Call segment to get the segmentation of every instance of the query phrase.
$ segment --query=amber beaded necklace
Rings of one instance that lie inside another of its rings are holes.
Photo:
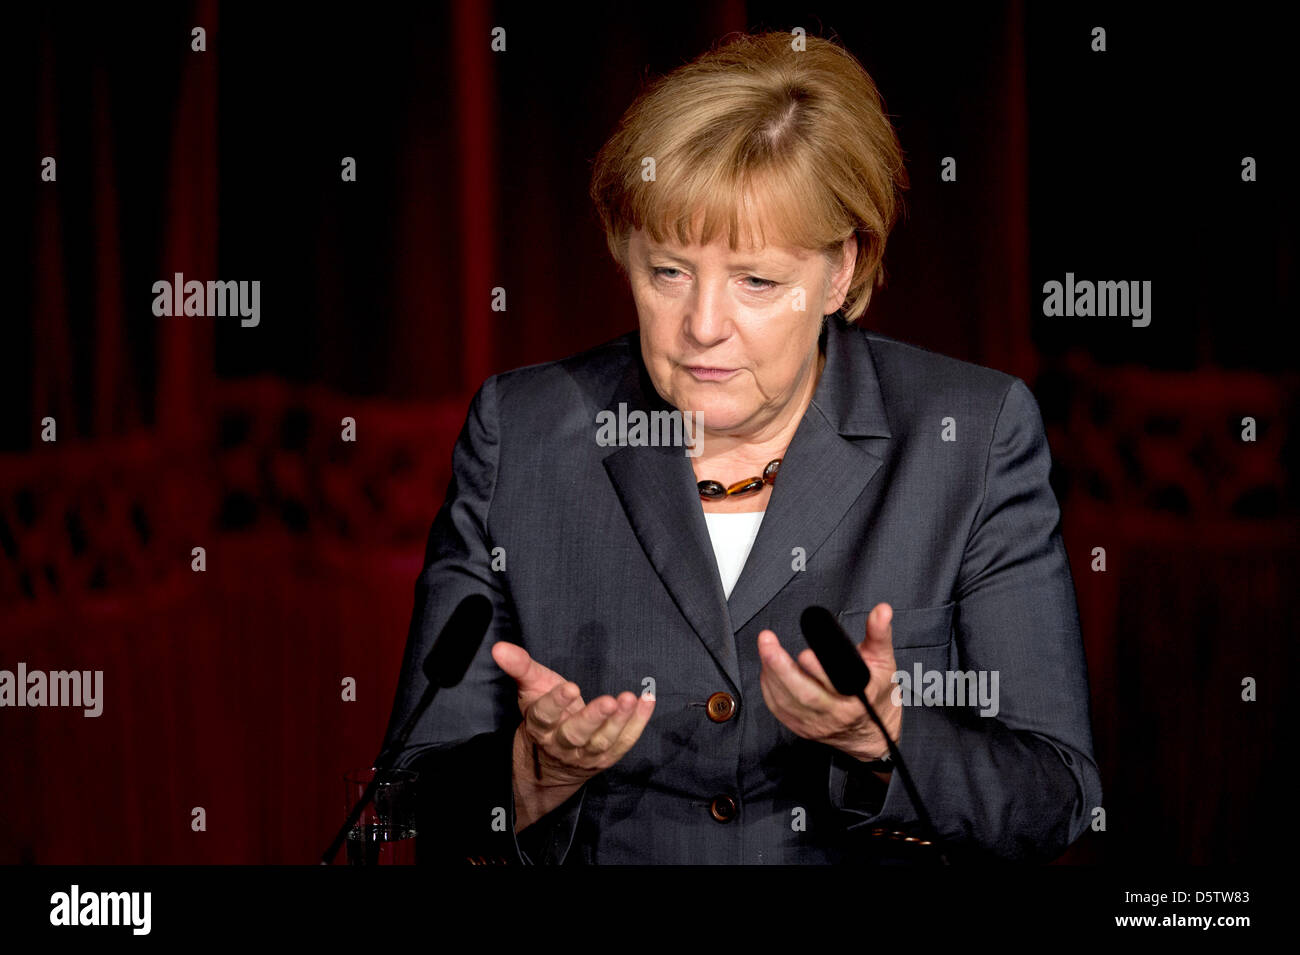
[[[719,482],[711,480],[704,480],[697,483],[698,491],[702,501],[717,501],[733,496],[742,496],[760,491],[766,486],[774,484],[782,459],[777,457],[766,465],[761,476],[756,476],[725,486]]]

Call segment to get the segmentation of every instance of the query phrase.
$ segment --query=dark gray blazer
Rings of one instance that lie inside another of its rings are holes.
[[[596,413],[606,409],[669,410],[648,382],[635,332],[578,356],[491,377],[477,392],[453,454],[453,479],[431,531],[389,732],[404,720],[427,685],[420,665],[457,602],[470,593],[486,594],[495,608],[494,623],[464,682],[438,696],[398,760],[422,773],[421,858],[501,857],[518,863],[814,863],[867,860],[891,832],[917,832],[918,817],[896,772],[887,788],[849,756],[792,734],[769,712],[760,689],[756,635],[770,627],[793,656],[806,647],[797,620],[809,604],[830,608],[859,643],[869,611],[881,600],[892,604],[896,663],[902,671],[998,671],[998,713],[980,716],[979,706],[913,705],[904,708],[899,746],[942,838],[958,853],[1021,860],[1051,860],[1081,834],[1102,799],[1091,739],[1087,679],[1073,589],[1049,478],[1050,457],[1036,400],[1022,380],[846,325],[838,314],[826,321],[824,373],[788,450],[752,551],[729,600],[724,596],[689,459],[681,447],[599,445]],[[579,684],[585,700],[653,684],[658,704],[640,740],[618,764],[587,782],[566,804],[515,837],[509,743],[520,718],[514,684],[489,657],[494,640],[520,643],[540,662]],[[730,695],[736,710],[723,722],[710,718],[705,703],[717,692]],[[738,811],[720,822],[718,797],[730,797]]]

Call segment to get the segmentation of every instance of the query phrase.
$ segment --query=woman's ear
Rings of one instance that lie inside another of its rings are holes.
[[[851,234],[843,242],[838,263],[832,262],[828,263],[827,297],[824,309],[825,314],[832,314],[843,306],[852,278],[856,263],[858,246],[856,232]]]

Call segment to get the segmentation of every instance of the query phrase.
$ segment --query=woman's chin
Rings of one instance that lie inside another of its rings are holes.
[[[737,397],[725,394],[716,386],[702,386],[693,382],[693,386],[677,389],[671,400],[671,404],[680,410],[693,412],[704,429],[721,433],[740,427],[753,415],[755,409]]]
[[[718,405],[717,403],[702,402],[693,406],[698,426],[708,433],[725,434],[742,427],[748,418],[747,414],[733,405]]]

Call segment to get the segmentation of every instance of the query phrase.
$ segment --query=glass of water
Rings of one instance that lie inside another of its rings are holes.
[[[417,773],[407,770],[391,769],[385,770],[368,769],[349,772],[345,776],[347,798],[345,811],[349,811],[362,797],[367,787],[375,780],[374,796],[350,831],[346,842],[348,864],[353,865],[409,865],[415,863],[415,787]]]

